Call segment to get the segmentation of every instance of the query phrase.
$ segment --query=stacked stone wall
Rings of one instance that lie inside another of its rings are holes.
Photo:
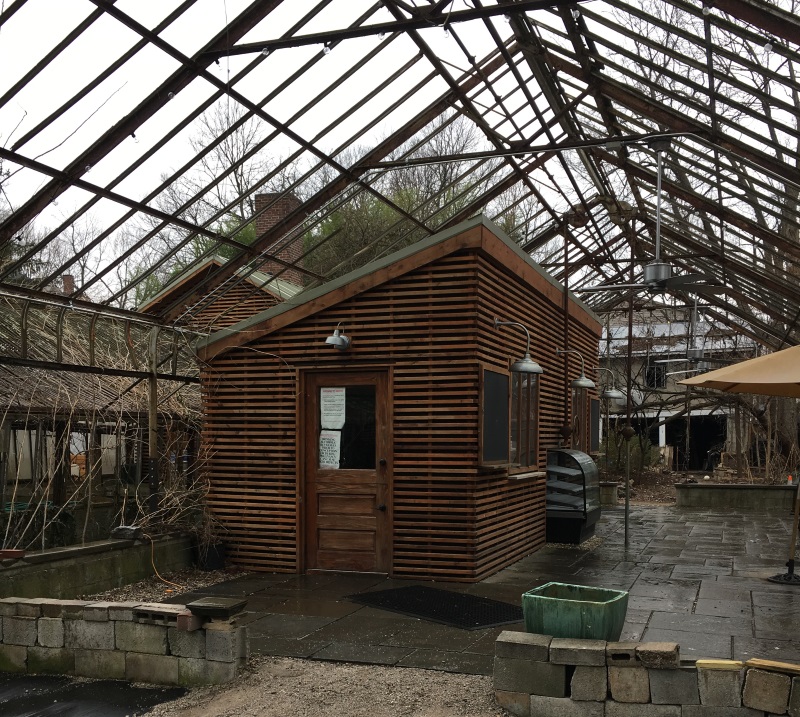
[[[800,717],[800,665],[753,658],[745,662],[730,660],[698,660],[688,664],[681,661],[679,645],[675,643],[642,643],[568,639],[505,630],[495,643],[494,682],[496,703],[519,717],[763,717],[767,715],[786,715]]]
[[[0,602],[0,672],[69,675],[105,679],[117,679],[158,684],[190,686],[231,682],[250,656],[246,628],[237,624],[236,618],[207,620],[195,615],[183,605],[176,605],[127,602],[94,602],[75,600],[2,598]]]

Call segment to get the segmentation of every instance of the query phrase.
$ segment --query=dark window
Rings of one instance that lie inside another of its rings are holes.
[[[666,366],[662,364],[650,363],[646,366],[645,377],[645,384],[647,388],[657,389],[660,388],[664,388],[666,384]]]
[[[510,465],[517,471],[528,470],[538,465],[538,419],[539,385],[536,375],[516,373],[506,374],[484,369],[483,376],[482,419],[482,449],[481,462],[485,464]]]
[[[376,465],[376,393],[375,386],[369,385],[347,386],[344,390],[344,425],[339,429],[321,429],[320,446],[326,445],[329,452],[324,458],[320,448],[320,467],[335,466],[337,457],[339,469],[374,469]]]
[[[509,379],[508,375],[485,369],[483,375],[482,428],[482,462],[488,464],[493,463],[504,464],[508,463],[509,457]]]
[[[572,448],[585,452],[589,452],[589,434],[588,430],[589,412],[589,403],[588,390],[585,388],[572,388]]]

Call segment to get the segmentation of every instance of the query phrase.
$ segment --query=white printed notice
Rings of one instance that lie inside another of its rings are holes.
[[[320,429],[341,430],[345,424],[346,402],[346,389],[343,387],[322,387],[320,390]]]
[[[340,465],[341,432],[337,430],[323,430],[320,432],[319,445],[319,469],[338,469]]]

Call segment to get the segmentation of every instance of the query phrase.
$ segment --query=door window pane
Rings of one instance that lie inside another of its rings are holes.
[[[376,469],[376,391],[373,385],[341,387],[338,391],[344,391],[344,423],[340,430],[330,429],[321,429],[319,439],[319,467],[325,469],[335,468],[337,461],[339,469]],[[325,419],[328,425],[340,425],[329,416]],[[323,406],[322,392],[331,389],[320,389],[320,413]],[[323,426],[323,418],[321,414],[318,418],[318,425]]]

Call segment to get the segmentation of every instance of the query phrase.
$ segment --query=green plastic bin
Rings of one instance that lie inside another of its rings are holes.
[[[544,634],[563,638],[596,639],[615,641],[619,639],[625,618],[628,600],[628,592],[554,582],[550,582],[522,594],[522,606],[526,632]]]

